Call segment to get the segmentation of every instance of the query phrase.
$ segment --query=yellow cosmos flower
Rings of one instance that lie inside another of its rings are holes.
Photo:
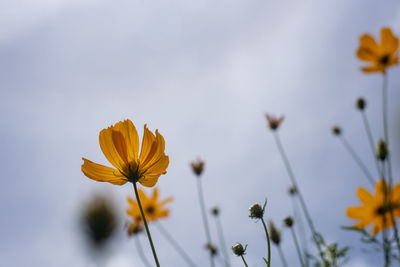
[[[169,163],[169,157],[164,154],[165,142],[163,136],[156,131],[156,136],[144,124],[144,131],[141,149],[139,157],[139,137],[136,129],[133,123],[129,119],[115,124],[115,125],[101,131],[99,137],[100,146],[104,155],[107,159],[116,169],[95,163],[83,157],[84,162],[81,168],[82,172],[88,177],[96,181],[107,182],[117,185],[122,185],[129,181],[133,183],[138,182],[147,187],[151,187],[156,184],[160,175],[165,174]]]
[[[399,39],[395,36],[393,34],[390,28],[382,28],[380,33],[381,37],[381,42],[379,45],[370,34],[363,34],[360,38],[360,45],[357,51],[357,57],[361,60],[371,63],[371,65],[366,67],[361,68],[361,70],[368,73],[375,72],[379,72],[384,73],[387,67],[390,67],[398,64],[399,60],[398,54],[399,46]]]
[[[163,200],[159,201],[159,193],[158,188],[155,188],[152,196],[148,196],[144,191],[139,188],[138,192],[145,216],[147,221],[154,221],[159,219],[164,218],[169,216],[169,210],[163,206],[173,200],[172,196]],[[137,202],[128,196],[127,200],[129,204],[129,207],[126,212],[129,216],[133,217],[134,221],[139,221],[140,223],[141,217],[140,209]]]
[[[375,196],[374,196],[364,188],[359,188],[357,191],[357,195],[363,205],[361,206],[348,207],[346,211],[348,217],[354,219],[359,219],[359,222],[353,226],[361,229],[373,223],[372,234],[377,234],[385,228],[389,228],[393,225],[391,215],[392,210],[394,217],[400,217],[400,184],[395,185],[389,195],[389,189],[385,182],[379,180],[375,186]],[[385,201],[385,189],[387,193],[387,200]]]

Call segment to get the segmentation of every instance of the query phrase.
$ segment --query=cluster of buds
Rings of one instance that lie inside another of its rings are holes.
[[[190,163],[191,166],[194,173],[198,176],[200,176],[202,173],[204,169],[204,166],[205,162],[200,159],[197,159],[197,160]]]
[[[239,243],[238,243],[232,247],[232,250],[234,254],[238,256],[242,256],[246,254],[247,245],[246,244],[244,248],[243,245]]]

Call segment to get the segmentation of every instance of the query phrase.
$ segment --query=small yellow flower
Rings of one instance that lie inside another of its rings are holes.
[[[81,168],[82,172],[88,177],[96,181],[107,182],[117,185],[122,185],[129,181],[133,183],[138,182],[144,186],[151,187],[156,184],[160,175],[165,174],[169,163],[169,157],[164,154],[165,142],[163,136],[156,131],[156,136],[144,125],[144,131],[141,149],[139,157],[139,137],[136,128],[130,120],[126,120],[116,123],[115,125],[101,131],[99,138],[99,142],[103,153],[107,159],[116,169],[95,163],[85,158]]]
[[[159,194],[158,188],[155,188],[151,197],[147,195],[144,191],[139,188],[139,196],[143,209],[146,219],[149,222],[164,218],[169,216],[169,210],[163,206],[173,200],[172,196],[161,201],[158,200]],[[127,200],[129,204],[129,207],[126,212],[129,216],[133,217],[134,221],[140,222],[141,218],[140,207],[139,209],[138,203],[134,200],[128,196]]]
[[[390,67],[398,64],[399,60],[398,54],[399,46],[399,39],[395,36],[393,34],[390,28],[382,28],[380,33],[381,37],[381,42],[379,45],[372,36],[368,34],[363,34],[360,38],[360,45],[357,51],[357,57],[361,60],[371,63],[371,65],[361,68],[361,70],[367,73],[378,72],[384,73],[387,67]]]
[[[372,234],[377,234],[385,228],[389,228],[393,225],[391,217],[391,210],[395,217],[400,217],[400,184],[395,185],[390,192],[385,182],[381,180],[378,180],[375,186],[375,196],[371,195],[372,194],[362,187],[357,190],[357,195],[363,205],[361,206],[355,206],[347,208],[346,213],[349,218],[355,219],[359,219],[359,222],[353,226],[361,229],[373,223],[372,231],[371,229]],[[387,199],[385,202],[385,190],[387,193]]]

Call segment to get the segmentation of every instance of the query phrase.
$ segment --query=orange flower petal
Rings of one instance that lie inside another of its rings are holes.
[[[122,122],[118,122],[114,127],[114,131],[115,130],[119,131],[123,135],[127,149],[127,157],[129,162],[131,163],[135,163],[136,166],[137,164],[138,157],[139,151],[139,137],[136,129],[133,123],[128,119]]]
[[[122,185],[126,183],[128,181],[127,178],[122,175],[118,170],[102,165],[93,162],[84,158],[81,158],[85,161],[84,162],[81,167],[82,172],[88,177],[91,179],[96,181],[107,182],[117,185]]]
[[[357,57],[361,60],[370,62],[374,62],[378,60],[379,56],[377,55],[375,50],[373,50],[369,49],[371,48],[361,47],[357,50]]]
[[[390,28],[382,28],[381,31],[381,43],[380,47],[381,53],[385,53],[390,54],[396,53],[399,47],[399,39],[394,36]]]
[[[378,50],[378,46],[375,40],[371,35],[367,34],[363,34],[360,38],[360,47],[366,48],[372,50],[370,51],[375,51],[376,54]]]

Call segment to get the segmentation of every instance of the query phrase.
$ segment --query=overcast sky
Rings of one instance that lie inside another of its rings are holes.
[[[81,156],[109,166],[97,142],[100,130],[127,118],[133,120],[141,137],[145,122],[151,130],[158,129],[165,139],[170,162],[167,175],[161,177],[158,184],[162,197],[174,196],[175,200],[170,206],[172,216],[161,223],[183,244],[200,266],[208,266],[208,257],[203,247],[205,240],[196,192],[196,181],[188,163],[199,156],[207,162],[203,177],[208,207],[219,205],[228,245],[240,242],[249,244],[247,258],[250,266],[262,266],[266,248],[261,224],[248,219],[248,206],[269,199],[266,217],[275,220],[277,225],[292,211],[291,202],[286,192],[290,182],[264,118],[264,112],[286,116],[280,134],[318,229],[329,241],[351,246],[349,267],[376,266],[382,255],[362,253],[358,234],[341,231],[340,226],[354,224],[345,215],[345,208],[359,203],[355,193],[359,186],[369,187],[361,172],[330,132],[332,124],[341,124],[347,137],[373,172],[374,167],[360,115],[354,108],[354,99],[364,95],[368,103],[367,111],[376,139],[381,135],[381,76],[361,74],[359,67],[363,65],[355,56],[359,36],[367,31],[377,37],[382,26],[390,26],[396,34],[400,35],[400,5],[397,0],[377,1],[366,0],[250,1],[173,0],[169,1],[79,0],[2,0],[0,4],[0,135],[1,139],[0,162],[2,173],[0,183],[0,266],[91,266],[93,260],[87,255],[77,224],[82,205],[96,193],[101,192],[113,197],[123,219],[127,196],[134,193],[129,183],[121,187],[92,181],[80,172]],[[398,163],[400,154],[400,122],[398,100],[400,96],[400,68],[389,70],[390,104],[390,132],[393,146],[393,160]],[[120,229],[118,240],[106,256],[106,267],[143,266],[136,253],[133,240],[129,240]],[[162,266],[185,266],[183,262],[153,228],[155,243]],[[282,245],[291,267],[299,265],[288,233],[284,231]],[[273,247],[273,267],[282,265]],[[241,266],[240,258],[231,257],[234,265]],[[399,166],[395,164],[395,178],[399,173]]]

